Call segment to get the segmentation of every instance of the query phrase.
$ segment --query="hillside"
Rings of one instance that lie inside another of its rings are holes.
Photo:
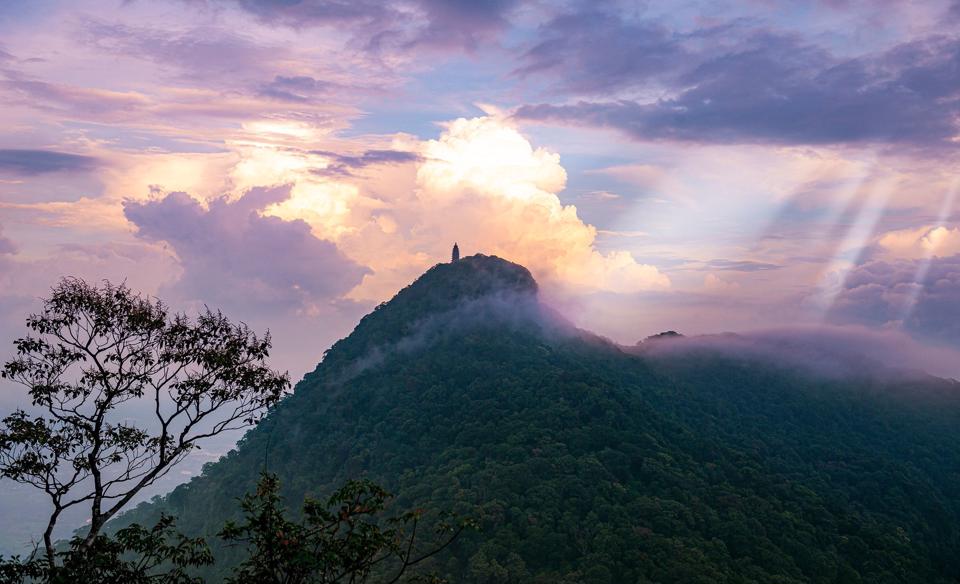
[[[261,469],[279,473],[287,500],[295,505],[306,495],[323,496],[348,479],[367,475],[400,494],[398,505],[448,508],[481,516],[482,529],[437,558],[432,566],[457,583],[755,583],[956,582],[960,568],[960,400],[956,383],[919,376],[846,375],[826,377],[765,361],[701,352],[660,356],[625,350],[567,324],[537,303],[535,282],[526,269],[494,257],[472,256],[454,264],[439,264],[362,320],[349,337],[335,344],[287,398],[227,456],[166,497],[128,513],[122,521],[148,521],[163,510],[179,515],[184,531],[211,536],[236,512],[236,499],[252,488]],[[216,553],[229,560],[236,551],[219,547]]]

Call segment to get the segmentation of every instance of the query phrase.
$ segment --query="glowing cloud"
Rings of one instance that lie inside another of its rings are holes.
[[[595,246],[597,229],[581,220],[574,205],[563,205],[557,195],[565,186],[566,174],[557,154],[534,146],[510,123],[496,115],[458,120],[447,123],[439,139],[422,142],[397,136],[389,147],[394,151],[410,153],[401,159],[384,161],[373,178],[322,172],[335,162],[323,151],[304,151],[267,143],[237,145],[241,160],[232,173],[234,183],[251,189],[255,178],[263,184],[291,184],[290,198],[266,208],[264,213],[287,220],[306,220],[317,237],[333,241],[351,259],[373,270],[348,297],[362,300],[383,301],[430,264],[446,259],[453,241],[459,241],[464,252],[494,254],[529,266],[541,283],[554,292],[606,291],[626,293],[670,287],[670,280],[654,266],[639,264],[627,251],[599,252]]]
[[[418,170],[418,181],[423,188],[421,198],[430,198],[437,201],[460,200],[468,192],[485,197],[513,199],[543,204],[555,200],[554,193],[564,189],[567,174],[559,162],[559,155],[540,148],[535,149],[515,128],[494,116],[469,119],[462,118],[446,124],[444,133],[439,139],[427,141],[422,150],[426,161]]]
[[[960,253],[960,228],[950,228],[942,226],[926,226],[915,229],[907,229],[888,232],[879,238],[878,243],[891,257],[899,259],[920,259],[934,257],[946,257]]]
[[[540,280],[579,289],[629,292],[670,287],[669,279],[653,266],[637,263],[630,253],[622,251],[602,253],[594,247],[597,230],[580,219],[574,206],[562,204],[557,195],[565,186],[566,174],[557,155],[542,148],[535,148],[508,122],[496,115],[470,119],[459,119],[447,124],[441,138],[425,142],[422,153],[424,160],[417,172],[417,197],[422,207],[429,210],[428,227],[443,234],[447,240],[458,239],[473,249],[503,256],[528,266]]]

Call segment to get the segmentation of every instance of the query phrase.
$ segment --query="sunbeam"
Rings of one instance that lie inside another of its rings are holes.
[[[903,303],[902,311],[898,320],[901,325],[910,318],[916,306],[918,300],[926,284],[926,279],[932,259],[936,255],[938,248],[935,241],[931,241],[930,245],[924,247],[924,255],[918,263],[913,280],[913,284]],[[958,188],[960,188],[960,179],[957,179],[945,194],[939,211],[936,223],[927,233],[927,237],[939,230],[944,229],[948,218],[954,209]]]
[[[893,191],[892,186],[886,183],[872,184],[866,180],[868,190],[863,193],[864,185],[860,184],[859,206],[854,220],[841,241],[836,245],[834,255],[821,274],[813,304],[815,322],[823,322],[843,288],[850,270],[858,263],[863,254],[865,246],[874,236],[877,225],[885,211]],[[872,171],[869,176],[874,176]]]

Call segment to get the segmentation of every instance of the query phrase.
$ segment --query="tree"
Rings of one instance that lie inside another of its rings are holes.
[[[455,522],[441,520],[434,529],[440,542],[428,551],[417,551],[417,531],[424,512],[417,509],[386,520],[381,516],[391,495],[380,487],[367,480],[350,481],[330,497],[326,504],[310,499],[304,501],[302,522],[287,519],[279,493],[279,481],[275,475],[263,474],[258,484],[256,493],[245,496],[241,503],[245,516],[242,524],[230,523],[219,533],[221,537],[235,544],[246,544],[249,555],[235,570],[228,584],[255,582],[263,584],[332,584],[340,582],[363,583],[378,569],[379,581],[394,584],[409,575],[408,570],[452,544],[465,528],[475,525],[469,520]],[[434,583],[442,580],[430,578]]]
[[[256,422],[267,407],[277,402],[289,386],[288,376],[270,369],[266,363],[271,345],[269,332],[260,338],[244,324],[233,324],[219,312],[205,308],[195,320],[169,310],[163,303],[108,282],[98,287],[76,278],[61,279],[44,302],[42,311],[27,318],[28,335],[15,341],[16,357],[3,365],[2,376],[26,386],[36,411],[17,410],[0,422],[0,476],[37,487],[49,495],[53,508],[43,538],[47,563],[55,563],[54,529],[63,510],[78,505],[90,505],[89,529],[78,545],[87,551],[97,542],[103,526],[142,490],[169,471],[204,439]]]
[[[164,514],[153,528],[147,529],[135,524],[119,529],[113,536],[99,535],[87,546],[82,537],[74,537],[66,549],[57,551],[60,565],[50,563],[46,557],[22,561],[18,558],[4,561],[0,558],[0,584],[46,583],[51,584],[95,584],[112,583],[135,584],[203,584],[202,580],[188,574],[188,568],[208,565],[213,562],[213,556],[202,538],[186,538],[174,529],[175,520]]]

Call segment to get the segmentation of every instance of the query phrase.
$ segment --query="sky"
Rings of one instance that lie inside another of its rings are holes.
[[[455,240],[464,254],[493,254],[528,266],[539,281],[543,299],[580,325],[627,345],[668,328],[691,334],[821,325],[847,326],[899,335],[940,350],[960,347],[960,216],[957,203],[960,99],[960,1],[744,0],[650,2],[511,0],[14,0],[0,3],[0,338],[11,340],[23,332],[23,320],[61,275],[123,282],[189,313],[206,304],[274,335],[274,363],[298,378],[364,314],[437,262],[446,261]]]
[[[960,118],[960,0],[730,0],[654,2],[503,0],[6,0],[0,3],[0,360],[10,358],[26,317],[61,276],[121,282],[191,314],[207,304],[274,336],[273,364],[298,379],[366,313],[448,255],[455,241],[464,254],[495,254],[531,268],[545,301],[579,325],[627,345],[666,329],[691,334],[756,331],[750,343],[782,346],[784,335],[830,347],[871,346],[884,361],[960,378]],[[39,531],[45,502],[9,484],[0,495],[0,517],[21,517],[0,543],[10,551]],[[236,435],[207,446],[145,496],[168,489],[229,448]],[[0,415],[27,404],[23,390],[0,384]]]

